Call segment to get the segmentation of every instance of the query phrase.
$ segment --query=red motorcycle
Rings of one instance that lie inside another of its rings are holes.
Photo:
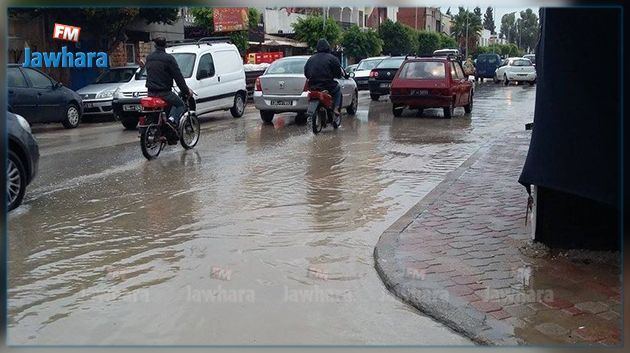
[[[158,97],[143,97],[140,102],[144,115],[139,118],[138,127],[140,131],[141,149],[144,156],[149,160],[157,158],[160,153],[164,148],[166,144],[173,145],[177,144],[178,140],[185,149],[191,149],[197,144],[200,134],[200,123],[194,112],[190,110],[188,98],[182,97],[185,104],[186,110],[180,120],[178,128],[176,128],[167,122],[167,113],[170,109],[170,104]]]
[[[308,105],[307,116],[311,120],[313,133],[317,134],[330,123],[335,130],[340,126],[335,120],[335,116],[333,107],[334,103],[333,98],[328,91],[309,91],[308,96],[309,101]]]

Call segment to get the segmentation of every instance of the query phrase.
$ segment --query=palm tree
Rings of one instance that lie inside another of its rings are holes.
[[[451,28],[451,36],[457,41],[460,46],[460,48],[467,47],[468,52],[475,51],[477,46],[478,39],[483,29],[483,25],[481,19],[473,13],[459,6],[459,13],[452,18],[453,24]]]

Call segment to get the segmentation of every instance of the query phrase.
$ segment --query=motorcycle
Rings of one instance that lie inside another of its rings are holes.
[[[329,124],[332,124],[333,128],[336,129],[340,126],[335,120],[335,116],[333,108],[333,98],[328,91],[308,91],[308,104],[307,117],[310,118],[312,126],[312,130],[314,134],[318,134],[324,128]]]
[[[142,97],[140,103],[142,111],[145,115],[140,116],[138,126],[140,133],[140,137],[141,149],[144,157],[150,160],[157,158],[166,145],[175,145],[179,141],[184,149],[191,149],[198,143],[200,134],[200,123],[195,113],[190,110],[189,98],[182,97],[186,110],[181,118],[177,129],[167,122],[167,113],[170,109],[170,104],[158,97]]]

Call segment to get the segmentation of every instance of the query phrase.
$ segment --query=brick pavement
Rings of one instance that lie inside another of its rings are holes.
[[[390,291],[424,312],[479,343],[511,345],[522,344],[573,344],[618,345],[621,341],[620,267],[617,261],[582,262],[553,252],[532,255],[531,229],[525,225],[526,191],[517,181],[526,156],[530,135],[527,131],[507,135],[483,147],[382,235],[374,251],[377,271]]]

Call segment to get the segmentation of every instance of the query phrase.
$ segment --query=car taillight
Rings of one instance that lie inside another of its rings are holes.
[[[305,83],[303,90],[305,92],[310,91],[310,88],[308,84],[308,80],[306,80]]]
[[[261,82],[260,77],[257,77],[255,83],[255,91],[262,91]]]
[[[373,70],[372,70],[369,75],[369,77],[378,77],[379,75],[377,71]]]

